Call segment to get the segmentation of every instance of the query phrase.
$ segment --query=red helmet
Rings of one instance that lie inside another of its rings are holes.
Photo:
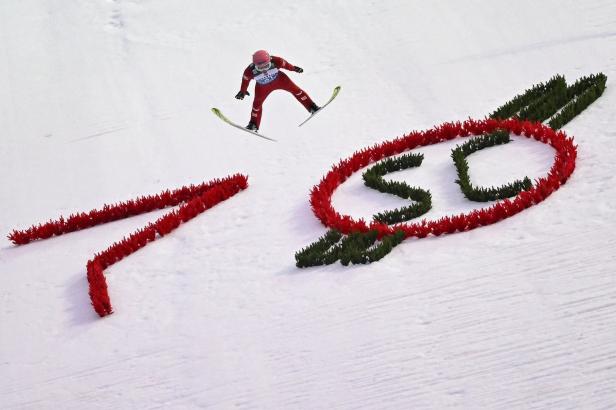
[[[258,70],[263,71],[269,69],[270,65],[271,57],[269,53],[265,50],[258,50],[252,55],[254,65]]]

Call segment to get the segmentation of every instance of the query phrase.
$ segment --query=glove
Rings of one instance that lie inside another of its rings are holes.
[[[241,100],[243,100],[244,96],[248,95],[249,97],[250,93],[248,91],[244,92],[243,91],[239,91],[236,95],[235,98]]]
[[[303,71],[304,70],[300,67],[296,66],[294,67],[294,71],[298,73],[302,73]]]

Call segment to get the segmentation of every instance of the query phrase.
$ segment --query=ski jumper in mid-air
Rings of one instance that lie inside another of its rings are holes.
[[[246,95],[250,95],[247,90],[249,84],[252,79],[256,80],[255,92],[250,121],[246,127],[249,130],[258,131],[262,114],[262,106],[264,101],[272,91],[280,89],[290,92],[311,114],[319,110],[320,107],[315,104],[310,97],[289,78],[281,69],[302,73],[303,69],[297,66],[292,65],[280,57],[270,56],[268,52],[264,50],[259,50],[253,54],[253,63],[248,66],[245,70],[242,78],[241,87],[235,98],[242,100]]]

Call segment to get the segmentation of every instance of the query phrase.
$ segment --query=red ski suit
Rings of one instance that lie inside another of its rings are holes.
[[[242,78],[241,91],[246,93],[248,88],[249,83],[253,78],[256,82],[255,93],[251,115],[251,120],[259,129],[262,113],[262,107],[263,103],[267,97],[272,91],[280,89],[290,92],[308,111],[313,103],[309,96],[300,88],[284,73],[279,69],[295,70],[295,66],[289,63],[280,57],[271,56],[271,66],[268,70],[261,72],[256,69],[254,64],[249,65],[245,70]]]

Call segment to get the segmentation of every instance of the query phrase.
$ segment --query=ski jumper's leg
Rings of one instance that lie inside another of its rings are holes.
[[[252,110],[251,115],[251,121],[259,128],[261,120],[262,112],[262,106],[264,101],[274,88],[269,84],[265,85],[257,85],[255,88],[255,96],[253,102]]]
[[[309,112],[313,103],[312,99],[305,92],[305,91],[298,87],[286,74],[281,72],[278,77],[279,84],[278,88],[285,90],[293,94],[293,95]]]

